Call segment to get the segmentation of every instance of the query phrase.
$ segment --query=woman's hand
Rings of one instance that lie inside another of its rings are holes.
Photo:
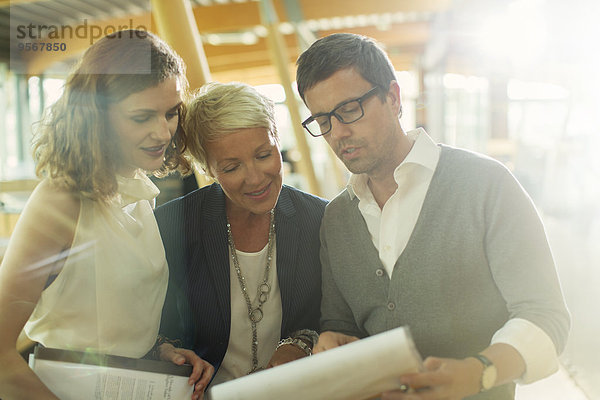
[[[307,355],[303,350],[296,346],[292,344],[286,344],[280,346],[273,355],[266,368],[270,368],[290,362],[307,356]]]
[[[192,395],[192,400],[202,400],[203,398],[204,392],[214,373],[214,367],[209,363],[199,357],[196,353],[191,350],[186,349],[176,348],[170,343],[164,343],[159,346],[159,359],[166,361],[170,361],[177,365],[182,365],[185,363],[192,365],[193,369],[188,382],[190,385],[194,385],[194,391]]]
[[[327,331],[322,333],[319,337],[317,344],[313,347],[313,354],[314,354],[337,347],[359,340],[359,338],[352,336],[347,335],[337,332]]]

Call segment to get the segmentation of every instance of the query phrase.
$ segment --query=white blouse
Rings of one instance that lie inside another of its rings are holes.
[[[252,329],[248,314],[247,305],[242,293],[231,255],[230,250],[230,285],[231,307],[231,321],[229,341],[224,359],[211,384],[214,385],[246,375],[252,369]],[[258,367],[265,367],[271,359],[280,338],[282,314],[282,307],[280,289],[278,284],[276,264],[276,246],[273,244],[273,252],[270,270],[269,282],[271,289],[268,299],[263,305],[263,319],[257,323],[258,343]],[[258,304],[257,293],[258,285],[264,280],[264,272],[267,259],[267,244],[263,249],[255,253],[236,251],[241,270],[244,277],[251,302],[254,307]]]
[[[83,351],[87,350],[116,355],[138,358],[145,355],[152,347],[157,337],[162,309],[168,282],[168,269],[162,242],[150,203],[160,192],[147,176],[140,172],[133,178],[118,177],[118,196],[108,204],[87,199],[82,200],[72,246],[58,276],[42,293],[41,297],[24,329],[29,338],[48,347]]]

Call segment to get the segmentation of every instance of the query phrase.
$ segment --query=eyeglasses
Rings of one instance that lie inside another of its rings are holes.
[[[364,111],[362,103],[375,94],[379,87],[375,86],[362,96],[358,98],[347,101],[339,105],[329,113],[323,113],[311,116],[302,123],[302,125],[312,136],[317,137],[324,135],[330,132],[332,127],[331,122],[331,117],[335,116],[338,121],[344,124],[349,124],[357,121],[364,116]]]

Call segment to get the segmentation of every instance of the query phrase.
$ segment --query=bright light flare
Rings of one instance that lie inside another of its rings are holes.
[[[481,51],[492,59],[505,59],[518,66],[524,66],[534,63],[545,50],[548,36],[547,23],[542,13],[543,2],[534,0],[517,0],[508,5],[506,12],[484,18],[479,29],[480,34],[478,44]]]

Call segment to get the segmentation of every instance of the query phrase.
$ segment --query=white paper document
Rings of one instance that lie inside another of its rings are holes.
[[[304,358],[270,369],[251,374],[232,381],[216,385],[209,390],[209,400],[308,400],[358,400],[370,398],[388,390],[398,389],[400,385],[398,378],[402,374],[421,370],[422,360],[407,328],[401,327],[354,342],[328,351]]]
[[[180,366],[167,362],[135,359],[130,358],[37,347],[34,353],[30,355],[29,364],[32,369],[44,384],[58,397],[63,400],[190,400],[193,387],[187,384],[188,379],[192,369],[190,365]]]

